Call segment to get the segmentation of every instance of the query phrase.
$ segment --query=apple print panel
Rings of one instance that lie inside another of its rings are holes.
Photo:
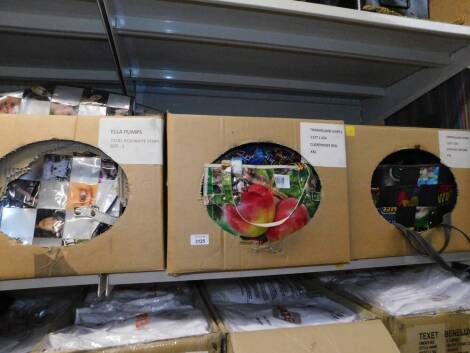
[[[295,151],[287,147],[271,143],[250,143],[232,149],[226,152],[210,164],[205,165],[202,189],[203,199],[210,217],[226,232],[239,237],[244,241],[257,244],[276,243],[304,227],[314,215],[319,206],[320,200],[321,183],[315,169]]]

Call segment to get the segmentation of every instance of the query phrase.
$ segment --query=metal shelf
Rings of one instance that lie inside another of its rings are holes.
[[[281,268],[257,270],[237,271],[215,272],[206,273],[188,274],[177,276],[172,276],[164,271],[129,273],[121,273],[105,275],[94,275],[40,278],[0,281],[0,291],[4,291],[39,288],[75,286],[82,285],[93,285],[111,287],[116,285],[131,284],[157,283],[222,279],[235,278],[269,276],[299,274],[345,270],[353,270],[371,268],[428,264],[433,262],[425,257],[417,255],[396,257],[361,260],[357,260],[347,264]],[[470,263],[470,252],[462,252],[458,253],[449,253],[442,256],[447,262],[459,262]],[[105,292],[104,287],[100,292]]]
[[[1,0],[0,5],[0,39],[8,55],[0,56],[0,89],[4,90],[35,82],[62,82],[114,89],[121,88],[120,73],[128,91],[136,94],[137,102],[178,113],[192,113],[333,118],[353,122],[373,123],[382,120],[465,68],[470,64],[470,27],[371,13],[289,0],[29,0]],[[165,272],[153,272],[29,279],[0,282],[0,291],[18,289],[82,285],[93,285],[180,281],[303,273],[429,263],[428,259],[418,256],[353,261],[349,264],[249,271],[223,272],[170,276]],[[448,261],[470,261],[470,252],[444,255]]]
[[[468,66],[470,59],[470,27],[386,15],[290,0],[43,0],[2,0],[0,4],[0,40],[9,53],[0,59],[0,89],[6,90],[37,82],[58,82],[126,90],[136,95],[139,103],[178,113],[340,118],[348,122],[372,123],[384,119]]]
[[[193,88],[208,86],[222,90],[235,88],[251,92],[266,90],[287,94],[334,98],[344,109],[345,99],[354,100],[360,109],[351,103],[351,110],[341,115],[344,120],[371,123],[385,118],[466,67],[470,61],[470,27],[385,15],[330,6],[287,0],[142,0],[135,2],[120,0],[104,0],[107,10],[114,38],[121,54],[122,71],[129,91],[136,90],[142,101],[151,105],[161,102],[154,90],[164,84],[188,85]],[[331,117],[331,110],[326,109],[318,116]],[[175,104],[178,97],[173,97]]]
[[[119,86],[119,80],[110,47],[97,4],[94,0],[46,0],[42,1],[28,0],[1,0],[0,5],[0,40],[7,53],[0,58],[0,84],[6,89],[33,83],[60,82],[75,84],[111,87]]]

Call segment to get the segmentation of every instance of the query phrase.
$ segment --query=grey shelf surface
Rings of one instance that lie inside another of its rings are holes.
[[[290,0],[43,0],[2,0],[0,4],[0,40],[9,53],[0,58],[0,89],[12,88],[33,82],[59,82],[116,89],[122,87],[119,72],[123,77],[126,90],[136,95],[138,102],[178,113],[194,113],[335,118],[353,122],[371,123],[383,119],[468,66],[470,59],[470,27],[386,15]],[[100,12],[98,3],[102,3],[105,13]]]
[[[162,84],[187,85],[193,87],[210,86],[222,90],[235,88],[247,91],[269,90],[286,94],[334,98],[343,109],[341,118],[348,121],[375,122],[383,119],[466,67],[470,61],[470,27],[460,26],[410,18],[392,16],[289,0],[142,0],[135,2],[123,0],[104,0],[115,39],[120,51],[123,74],[129,91],[135,91],[138,85],[145,101],[158,104],[158,97],[145,97],[149,90]],[[355,101],[349,112],[343,112],[346,99]],[[316,116],[331,117],[331,111],[326,108]]]
[[[206,273],[187,274],[176,276],[170,275],[164,271],[128,273],[121,273],[105,275],[95,275],[41,278],[12,280],[0,281],[0,291],[55,287],[75,286],[82,285],[102,285],[111,286],[129,284],[159,283],[188,281],[211,280],[230,278],[235,278],[269,276],[301,274],[345,270],[351,270],[386,267],[426,264],[432,263],[427,257],[416,255],[409,256],[380,258],[376,259],[356,260],[346,264],[313,266],[280,268],[272,269],[237,271],[214,272]],[[450,253],[443,255],[444,259],[449,262],[457,262],[470,263],[470,252],[462,252],[458,253]]]

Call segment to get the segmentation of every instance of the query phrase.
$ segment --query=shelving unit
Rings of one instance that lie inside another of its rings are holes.
[[[69,1],[53,0],[41,1],[27,0],[23,1],[5,0],[0,3],[0,41],[4,49],[4,53],[0,58],[0,87],[3,91],[30,84],[48,82],[61,82],[69,84],[90,85],[115,89],[119,89],[119,80],[109,45],[108,38],[101,19],[98,7],[95,1]]]
[[[177,113],[191,113],[332,118],[353,122],[372,123],[379,122],[468,66],[470,62],[470,27],[397,17],[289,0],[70,0],[3,0],[0,4],[0,40],[8,53],[0,58],[0,89],[5,91],[33,83],[45,82],[84,85],[123,91],[135,95],[138,103]],[[161,272],[82,276],[4,281],[0,282],[0,291],[19,289],[61,286],[143,283],[302,273],[428,263],[427,259],[420,256],[354,261],[350,264],[236,272],[227,272],[187,275],[173,277]],[[470,252],[445,255],[448,261],[470,262]]]
[[[357,260],[347,264],[312,266],[240,271],[215,272],[207,273],[188,274],[176,276],[172,276],[164,271],[129,273],[121,273],[105,275],[94,275],[40,278],[0,281],[0,291],[17,290],[33,288],[42,288],[87,285],[95,285],[102,288],[98,292],[103,293],[111,286],[127,284],[156,283],[189,281],[212,280],[230,278],[254,277],[284,275],[299,274],[345,270],[351,270],[386,267],[425,264],[433,262],[425,257],[417,255],[412,256],[392,257],[375,259]],[[459,253],[449,253],[442,256],[447,262],[457,262],[470,264],[470,253],[464,252]]]
[[[140,0],[131,2],[123,0],[68,0],[24,1],[4,0],[0,5],[0,39],[9,52],[0,61],[0,88],[7,89],[28,82],[65,82],[125,90],[135,95],[140,103],[179,113],[193,113],[338,118],[351,122],[371,123],[380,121],[468,66],[470,59],[470,27],[386,15],[290,0]],[[120,72],[125,88],[121,87]]]
[[[223,94],[218,105],[219,91],[235,100],[240,93],[245,100],[255,93],[269,91],[269,101],[278,101],[280,93],[284,100],[303,100],[306,95],[317,100],[311,103],[310,115],[368,123],[380,121],[466,67],[470,61],[470,28],[422,20],[382,15],[349,9],[288,0],[228,0],[192,1],[142,0],[136,3],[123,0],[104,0],[113,37],[117,46],[128,91],[136,93],[140,102],[177,110],[199,108],[194,96],[203,101],[204,107],[215,105],[212,111],[217,112],[219,104],[233,110],[236,104],[226,106],[228,99]],[[240,107],[235,113],[271,115],[287,115],[284,111],[275,112],[259,102],[259,108]],[[160,89],[169,85],[178,87],[170,92]],[[204,87],[212,87],[211,92],[203,91]],[[302,109],[298,115],[308,115]]]

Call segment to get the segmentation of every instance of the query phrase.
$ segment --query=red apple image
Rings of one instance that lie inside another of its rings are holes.
[[[266,234],[267,238],[271,241],[278,241],[282,239],[288,235],[302,228],[307,224],[309,220],[309,216],[307,208],[304,204],[300,204],[298,208],[295,211],[290,217],[290,218],[280,225],[269,229]],[[290,197],[279,202],[277,206],[277,209],[274,221],[278,221],[283,219],[289,216],[293,209],[297,206],[298,200],[295,198]]]
[[[265,233],[267,228],[255,226],[244,221],[241,217],[250,222],[263,224],[272,222],[275,216],[276,204],[272,189],[259,184],[251,184],[241,195],[241,199],[238,208],[239,214],[233,204],[224,204],[223,207],[224,216],[227,224],[236,232],[241,235],[248,237],[257,237]]]

